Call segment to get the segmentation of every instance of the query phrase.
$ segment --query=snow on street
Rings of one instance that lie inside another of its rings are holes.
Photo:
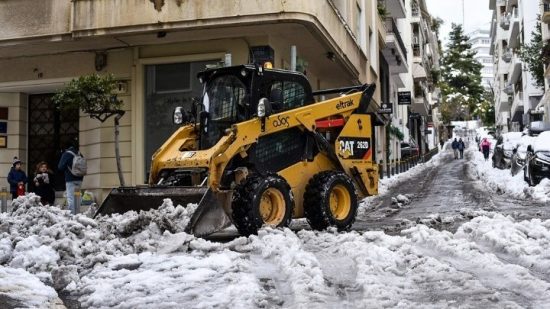
[[[141,214],[129,213],[111,218],[92,220],[83,215],[73,216],[55,207],[39,206],[36,197],[19,198],[12,213],[0,214],[0,308],[27,307],[54,308],[58,296],[70,307],[99,308],[409,308],[548,308],[550,301],[550,209],[545,182],[534,188],[529,188],[505,171],[493,170],[476,150],[468,150],[464,160],[453,160],[449,151],[443,152],[431,161],[395,178],[382,180],[381,196],[366,198],[352,232],[347,233],[310,231],[303,219],[285,230],[263,229],[258,236],[232,238],[224,242],[196,238],[182,232],[193,208],[174,207],[168,200],[160,209]]]

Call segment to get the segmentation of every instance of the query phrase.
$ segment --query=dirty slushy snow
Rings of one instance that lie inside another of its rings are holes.
[[[62,293],[76,297],[83,307],[144,308],[171,308],[175,307],[292,308],[369,308],[394,307],[409,308],[474,307],[543,307],[550,302],[550,222],[537,219],[518,221],[497,213],[485,212],[459,227],[455,233],[433,229],[423,224],[414,225],[397,236],[390,236],[380,232],[360,232],[338,233],[332,229],[326,232],[262,229],[258,236],[240,237],[227,243],[217,243],[195,237],[182,232],[194,207],[174,206],[168,199],[159,210],[119,215],[94,220],[81,215],[74,216],[55,207],[40,206],[35,195],[17,198],[14,212],[0,215],[0,295],[22,300],[33,307],[47,308],[51,299]],[[13,277],[22,278],[27,283],[14,285]]]

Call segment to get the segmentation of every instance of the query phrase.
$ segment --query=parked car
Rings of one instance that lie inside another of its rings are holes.
[[[529,184],[529,185],[534,186],[538,184],[544,178],[550,178],[550,131],[544,131],[535,138],[532,144],[527,147],[526,163],[524,169],[524,177]]]
[[[511,171],[512,175],[515,175],[524,168],[527,151],[527,147],[533,143],[534,137],[527,135],[522,135],[515,148],[513,149],[513,153],[511,159]]]
[[[493,166],[497,168],[502,169],[510,168],[511,164],[511,160],[513,153],[514,148],[516,148],[522,136],[522,132],[508,132],[500,135],[495,146],[492,158],[492,162]]]
[[[535,122],[531,122],[527,127],[528,129],[527,131],[529,136],[537,136],[541,133],[545,131],[550,131],[550,124],[549,122],[537,121],[533,121]]]
[[[419,149],[415,142],[413,141],[409,141],[411,142],[402,142],[401,145],[401,159],[405,159],[414,156],[419,155]]]

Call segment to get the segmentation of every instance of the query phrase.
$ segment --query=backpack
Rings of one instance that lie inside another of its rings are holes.
[[[85,176],[87,173],[87,162],[86,157],[85,159],[79,151],[78,154],[77,154],[69,150],[67,150],[67,152],[73,155],[72,166],[69,167],[69,171],[75,176],[80,177]]]

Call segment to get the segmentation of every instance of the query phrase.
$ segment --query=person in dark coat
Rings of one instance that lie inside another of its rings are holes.
[[[22,162],[16,157],[14,156],[13,165],[8,175],[7,179],[10,185],[10,192],[12,195],[12,199],[16,199],[20,194],[17,190],[21,191],[21,185],[23,190],[22,190],[24,195],[24,189],[27,182],[27,176],[25,172],[21,169]]]
[[[458,142],[456,138],[455,137],[451,145],[453,150],[454,155],[454,159],[458,159]]]
[[[37,195],[41,197],[41,201],[42,205],[53,205],[55,200],[54,177],[53,173],[48,167],[47,162],[41,161],[43,162],[38,163],[36,169],[35,176],[33,180],[35,187],[34,191]]]
[[[458,149],[460,153],[460,159],[463,159],[463,155],[465,147],[464,141],[460,138],[458,142]]]
[[[71,171],[72,164],[75,154],[79,154],[78,145],[78,139],[74,138],[67,144],[67,148],[62,155],[58,164],[58,170],[64,172],[66,187],[66,195],[68,207],[72,214],[76,214],[75,202],[75,198],[74,193],[76,188],[80,188],[82,184],[83,176],[75,176]]]

